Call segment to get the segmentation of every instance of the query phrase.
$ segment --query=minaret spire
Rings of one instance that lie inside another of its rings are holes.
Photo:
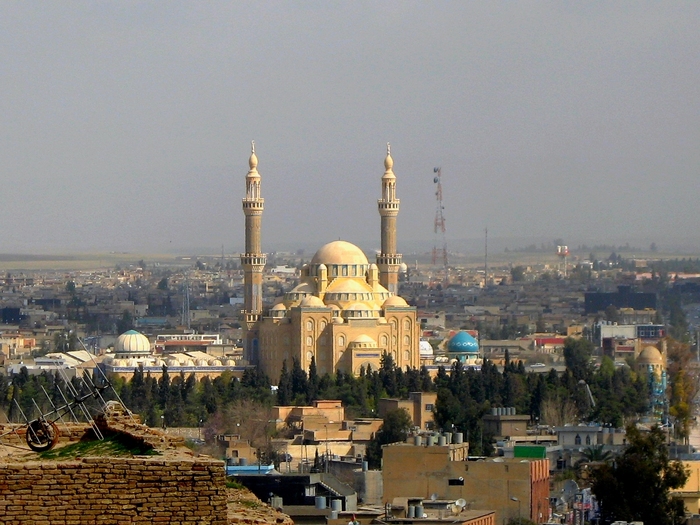
[[[251,140],[251,154],[249,160],[249,170],[246,176],[246,194],[242,201],[242,205],[245,216],[245,252],[241,254],[240,258],[244,273],[244,308],[242,312],[242,320],[247,328],[245,346],[248,358],[254,362],[257,358],[257,333],[254,328],[262,312],[262,274],[266,261],[266,256],[262,253],[261,242],[261,219],[264,207],[264,200],[261,196],[261,177],[257,170],[258,159],[255,153],[255,142]]]
[[[381,253],[377,255],[377,265],[379,269],[379,283],[394,294],[398,293],[398,274],[401,261],[401,254],[397,253],[396,232],[396,218],[398,214],[400,201],[396,196],[396,178],[393,172],[393,161],[390,143],[387,143],[387,154],[384,162],[385,172],[382,178],[382,198],[378,200],[378,207],[381,220]]]

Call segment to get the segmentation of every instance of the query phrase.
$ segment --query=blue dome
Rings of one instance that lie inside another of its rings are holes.
[[[479,353],[479,345],[476,339],[466,332],[460,331],[453,336],[448,343],[447,347],[448,353]]]

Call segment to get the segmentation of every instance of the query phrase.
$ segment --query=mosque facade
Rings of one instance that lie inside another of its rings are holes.
[[[244,308],[240,316],[245,332],[245,352],[249,360],[257,365],[275,382],[285,362],[289,371],[294,359],[307,371],[313,359],[319,374],[334,373],[339,370],[358,375],[362,368],[378,369],[384,353],[391,355],[396,366],[416,368],[420,366],[420,329],[415,308],[408,305],[404,299],[397,295],[399,274],[403,267],[401,254],[397,252],[397,219],[400,201],[396,196],[396,178],[393,172],[393,161],[388,144],[381,184],[381,196],[377,203],[381,221],[381,250],[372,264],[359,247],[342,240],[331,242],[321,247],[302,270],[299,284],[268,309],[262,306],[262,271],[266,261],[261,244],[261,223],[264,201],[261,195],[261,177],[257,170],[258,161],[253,144],[246,181],[246,194],[243,200],[245,219],[245,253],[240,254],[244,274]]]

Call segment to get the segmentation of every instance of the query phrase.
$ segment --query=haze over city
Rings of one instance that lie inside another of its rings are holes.
[[[400,200],[399,247],[432,245],[435,208],[433,166],[442,166],[447,237],[451,249],[480,250],[485,227],[496,244],[515,246],[560,238],[570,243],[657,243],[661,249],[700,245],[697,183],[700,157],[700,5],[696,3],[482,3],[356,2],[343,3],[111,2],[34,3],[5,2],[0,5],[0,117],[4,123],[0,149],[0,179],[5,190],[0,216],[0,252],[133,250],[151,251],[204,250],[235,252],[243,248],[241,201],[251,140],[255,139],[264,196],[263,250],[318,246],[339,237],[364,246],[380,245],[377,205],[387,141],[391,143]]]

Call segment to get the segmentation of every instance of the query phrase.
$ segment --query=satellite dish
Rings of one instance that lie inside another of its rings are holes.
[[[430,497],[431,501],[436,501],[438,497],[438,494],[436,493],[432,493]]]
[[[464,508],[467,504],[466,500],[462,498],[460,498],[454,503],[458,506]]]

